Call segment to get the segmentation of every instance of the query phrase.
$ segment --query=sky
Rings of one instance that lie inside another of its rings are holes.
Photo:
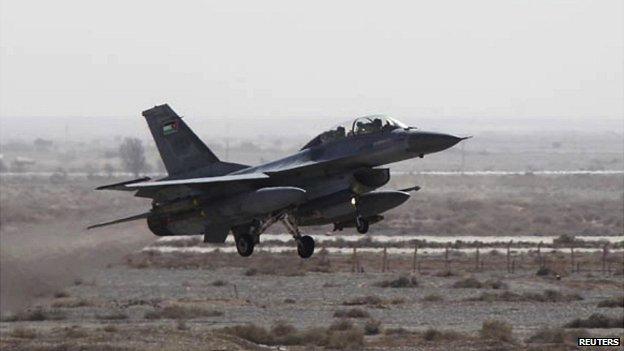
[[[624,118],[624,1],[539,0],[341,1],[261,1],[245,0],[223,1],[65,1],[0,0],[0,119],[41,116],[86,117],[134,117],[147,108],[166,102],[181,114],[233,121],[237,118],[270,118],[286,123],[301,118],[351,116],[385,112],[401,119],[422,117],[469,118],[538,118],[544,116],[591,120],[598,117],[615,119]]]

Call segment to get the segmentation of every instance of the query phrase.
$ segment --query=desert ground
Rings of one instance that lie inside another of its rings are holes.
[[[91,190],[110,179],[43,179],[4,178],[2,182],[2,320],[0,327],[2,350],[212,349],[217,350],[267,349],[278,347],[285,349],[562,349],[574,348],[577,336],[621,336],[624,286],[622,175],[572,175],[446,176],[398,174],[388,187],[418,184],[424,187],[404,206],[393,211],[365,237],[347,229],[333,234],[327,226],[304,229],[319,241],[316,254],[310,260],[301,260],[278,224],[266,235],[253,256],[245,259],[232,252],[233,244],[209,245],[194,237],[159,240],[140,222],[85,232],[86,225],[147,207],[144,200]]]
[[[571,141],[561,136],[556,142],[536,142],[535,136],[515,136],[503,143],[502,136],[485,135],[463,149],[451,149],[447,154],[393,166],[393,177],[387,188],[394,189],[417,185],[423,187],[406,204],[384,214],[386,220],[373,225],[365,236],[350,229],[333,233],[330,227],[304,227],[304,232],[317,238],[316,254],[306,261],[295,255],[294,244],[279,224],[270,229],[249,259],[236,255],[231,238],[223,245],[204,244],[199,237],[159,238],[150,233],[143,220],[86,232],[87,225],[145,211],[150,202],[127,193],[94,191],[95,186],[130,179],[119,167],[110,144],[64,145],[40,151],[24,142],[3,145],[4,159],[10,170],[0,175],[0,349],[5,350],[279,350],[336,349],[402,350],[564,350],[576,348],[577,336],[622,336],[624,332],[624,179],[621,140],[610,134]],[[292,151],[288,143],[243,148],[257,152],[236,154],[235,143],[230,156],[253,162]],[[17,170],[10,161],[21,154],[37,161],[34,167]],[[148,160],[155,159],[154,149],[147,147]],[[592,146],[581,151],[578,145]]]

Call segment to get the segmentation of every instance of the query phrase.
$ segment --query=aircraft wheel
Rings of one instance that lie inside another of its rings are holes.
[[[236,247],[238,252],[241,256],[246,257],[250,256],[253,252],[254,246],[254,242],[253,238],[249,235],[247,234],[243,234],[245,235],[241,235],[236,238]]]
[[[364,234],[368,232],[369,226],[369,222],[367,219],[360,217],[362,216],[357,216],[359,217],[356,217],[356,228],[359,233]]]
[[[315,244],[313,238],[307,235],[305,235],[300,238],[297,243],[297,249],[298,253],[301,258],[307,258],[311,257],[314,252]]]

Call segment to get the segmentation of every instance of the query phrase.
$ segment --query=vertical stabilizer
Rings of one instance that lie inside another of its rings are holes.
[[[165,166],[169,175],[174,175],[181,174],[219,162],[219,160],[215,155],[168,105],[164,104],[142,112],[142,114],[146,119],[153,137]]]

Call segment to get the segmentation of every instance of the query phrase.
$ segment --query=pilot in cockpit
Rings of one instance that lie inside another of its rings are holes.
[[[372,132],[380,131],[382,126],[382,122],[380,118],[375,118],[375,119],[367,123],[363,122],[357,122],[357,131],[361,134],[374,133]]]
[[[373,128],[371,128],[373,132],[381,130],[382,124],[382,123],[381,119],[377,118],[376,118],[372,121],[371,126]]]
[[[344,138],[346,135],[345,131],[345,127],[341,126],[339,126],[336,130],[336,134],[337,138]]]

